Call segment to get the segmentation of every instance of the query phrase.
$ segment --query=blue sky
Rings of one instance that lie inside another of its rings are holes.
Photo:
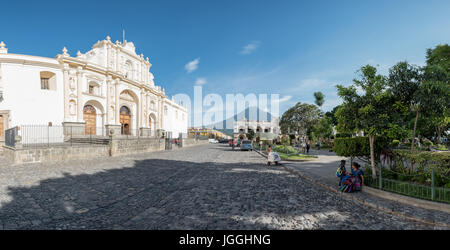
[[[424,65],[426,49],[450,41],[450,1],[402,1],[319,1],[225,0],[103,1],[81,1],[10,1],[2,4],[0,39],[6,43],[10,53],[28,54],[53,57],[66,45],[70,54],[75,55],[77,50],[86,51],[97,41],[110,35],[113,41],[122,39],[122,26],[126,31],[126,40],[134,42],[138,54],[142,53],[150,58],[156,83],[163,86],[169,95],[180,93],[192,94],[195,83],[203,84],[203,94],[252,93],[278,93],[284,102],[280,103],[281,113],[299,101],[312,103],[314,91],[322,91],[327,98],[323,110],[329,110],[340,102],[335,91],[335,84],[350,84],[358,68],[366,64],[378,65],[383,74],[396,62],[404,60],[420,65]],[[190,67],[185,67],[191,61]]]

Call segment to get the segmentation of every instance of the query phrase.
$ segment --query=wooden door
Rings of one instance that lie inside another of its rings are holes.
[[[127,107],[123,106],[122,106],[120,110],[120,122],[122,126],[121,132],[123,133],[121,134],[130,134],[130,128],[131,116],[130,111]]]
[[[96,119],[97,115],[96,114],[96,109],[92,106],[90,105],[86,105],[84,108],[83,113],[83,118],[85,122],[85,134],[88,135],[95,135],[96,133]]]

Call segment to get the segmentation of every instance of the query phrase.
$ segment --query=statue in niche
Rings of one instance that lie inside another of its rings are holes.
[[[75,101],[71,100],[69,103],[69,111],[70,115],[75,115],[76,113],[76,105]]]
[[[114,122],[115,113],[114,112],[114,108],[112,105],[109,110],[110,114],[109,112],[110,116],[109,115],[110,118],[110,122]]]
[[[75,83],[75,78],[74,77],[70,77],[69,80],[69,86],[72,90],[75,89],[76,84]]]

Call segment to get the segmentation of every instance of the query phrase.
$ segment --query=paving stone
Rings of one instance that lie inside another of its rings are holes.
[[[278,166],[267,166],[266,161],[255,152],[232,151],[226,144],[208,144],[169,151],[165,151],[95,160],[71,161],[55,164],[33,164],[14,166],[0,165],[0,192],[1,196],[0,218],[8,218],[2,228],[7,229],[51,229],[55,230],[76,229],[408,229],[445,229],[406,220],[402,217],[386,213],[343,199],[337,194],[315,186],[305,179],[291,173]]]

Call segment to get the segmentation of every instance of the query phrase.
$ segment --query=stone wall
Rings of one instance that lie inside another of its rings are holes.
[[[3,154],[10,161],[15,164],[31,163],[42,162],[60,162],[68,160],[86,159],[91,158],[104,157],[108,157],[110,154],[110,147],[107,145],[83,145],[79,146],[62,146],[58,147],[38,148],[29,148],[15,149],[8,147],[4,147]]]
[[[67,146],[56,146],[37,148],[12,148],[4,146],[2,148],[2,155],[11,162],[15,164],[42,162],[60,162],[68,160],[74,160],[114,156],[127,155],[165,150],[165,139],[153,138],[126,139],[126,137],[112,137],[110,141],[109,145],[96,145],[91,144]],[[208,140],[196,140],[192,138],[185,138],[183,141],[183,147],[193,146],[208,143]],[[176,150],[180,148],[176,144],[172,145],[172,150]]]
[[[125,155],[141,153],[165,150],[165,143],[164,139],[154,138],[149,138],[147,139],[112,139],[110,143],[111,149],[111,156]]]

